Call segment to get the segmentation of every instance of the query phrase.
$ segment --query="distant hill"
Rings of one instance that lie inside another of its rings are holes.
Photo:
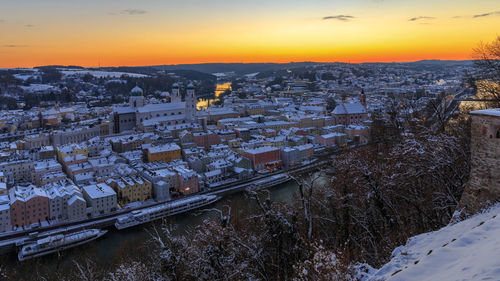
[[[297,69],[320,64],[328,64],[319,62],[292,62],[288,63],[212,63],[190,64],[167,65],[145,66],[128,66],[114,67],[86,68],[90,69],[108,71],[136,73],[149,75],[161,71],[171,72],[188,79],[199,80],[217,80],[213,73],[224,73],[233,72],[238,76],[254,73],[261,73],[261,76],[268,76],[287,69]],[[407,62],[371,63],[359,63],[362,65],[389,65],[394,64],[401,65],[405,65],[410,68],[432,69],[457,66],[472,66],[474,61],[468,60],[455,61],[451,60],[420,60],[422,61]],[[40,66],[39,69],[56,67],[59,68],[83,68],[78,66]],[[331,63],[335,65],[340,63]]]
[[[201,72],[210,73],[216,73],[233,72],[239,75],[243,75],[253,73],[271,71],[279,70],[285,68],[293,68],[309,66],[319,64],[315,62],[299,62],[295,63],[293,62],[291,63],[215,63],[193,64],[165,65],[157,66],[153,66],[154,68],[168,71],[183,70],[193,70]]]
[[[217,77],[209,73],[199,71],[190,69],[179,69],[175,70],[169,71],[181,77],[183,77],[189,80],[207,80],[216,81]],[[153,74],[163,69],[161,69],[155,66],[141,66],[139,67],[104,67],[99,69],[101,70],[119,72],[135,73],[149,75]]]

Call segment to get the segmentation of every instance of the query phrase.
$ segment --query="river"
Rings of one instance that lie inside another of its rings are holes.
[[[32,268],[37,267],[53,270],[64,271],[75,270],[72,260],[86,257],[98,264],[108,267],[115,265],[125,256],[135,256],[147,254],[146,244],[149,239],[149,235],[147,229],[151,229],[153,224],[158,224],[161,222],[153,222],[145,225],[119,231],[110,226],[108,233],[99,239],[88,244],[70,249],[59,254],[52,254],[35,260],[31,260],[24,262],[18,262],[16,252],[3,257],[1,264],[7,265],[8,268],[17,272],[16,279],[29,279],[32,273]],[[174,216],[169,218],[169,222],[176,226],[173,234],[186,234],[206,219],[213,218],[217,215],[215,212],[205,212],[194,211]],[[248,198],[247,193],[241,192],[223,198],[207,208],[214,208],[223,209],[225,205],[231,206],[232,210],[232,217],[236,216],[244,209],[248,208],[251,212],[256,211],[257,205],[253,199]],[[292,202],[293,195],[297,190],[297,184],[293,181],[276,186],[270,189],[271,199],[276,202]]]
[[[228,89],[231,90],[231,82],[225,82],[221,83],[218,83],[216,86],[215,93],[214,91],[213,97],[204,98],[200,98],[198,99],[197,108],[199,110],[206,109],[213,105],[213,104],[219,100],[219,96],[223,93]]]

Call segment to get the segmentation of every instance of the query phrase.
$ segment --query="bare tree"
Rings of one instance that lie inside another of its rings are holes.
[[[477,94],[480,99],[492,100],[486,104],[489,107],[500,107],[500,35],[496,39],[491,42],[487,43],[482,42],[474,49],[473,54],[475,64],[478,71],[475,79],[478,90]]]
[[[297,183],[300,198],[299,198],[301,205],[301,209],[307,224],[307,240],[311,242],[313,231],[313,221],[314,219],[312,211],[313,197],[314,188],[318,186],[318,181],[322,178],[323,174],[321,171],[314,171],[316,172],[309,173],[300,177],[292,175],[292,179]]]

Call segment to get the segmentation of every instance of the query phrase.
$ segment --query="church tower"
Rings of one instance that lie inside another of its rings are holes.
[[[144,105],[144,100],[143,91],[140,87],[136,86],[131,90],[131,92],[129,102],[131,107],[136,108],[145,106]]]
[[[171,100],[172,104],[174,102],[181,102],[181,96],[178,83],[174,83],[172,87],[172,91]]]
[[[362,89],[360,94],[359,96],[360,102],[366,109],[367,105],[366,100],[366,95],[364,91],[364,89]]]
[[[187,87],[186,98],[185,96],[186,112],[186,119],[192,122],[195,118],[196,109],[196,105],[195,90],[193,85],[190,83]]]

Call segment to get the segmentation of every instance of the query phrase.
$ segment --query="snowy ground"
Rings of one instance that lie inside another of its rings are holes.
[[[29,86],[19,86],[25,91],[30,92],[34,92],[47,91],[53,89],[57,88],[56,87],[46,84],[32,84]]]
[[[500,204],[497,205],[482,213],[461,222],[443,228],[437,231],[423,234],[410,238],[407,244],[394,250],[392,260],[381,268],[366,280],[370,281],[387,280],[417,281],[432,280],[442,281],[447,280],[500,280]]]
[[[99,71],[95,70],[73,69],[61,69],[61,73],[64,75],[80,75],[82,76],[88,74],[98,78],[107,78],[105,77],[112,78],[119,78],[123,75],[131,77],[140,78],[149,77],[146,75],[134,73],[117,72]]]

